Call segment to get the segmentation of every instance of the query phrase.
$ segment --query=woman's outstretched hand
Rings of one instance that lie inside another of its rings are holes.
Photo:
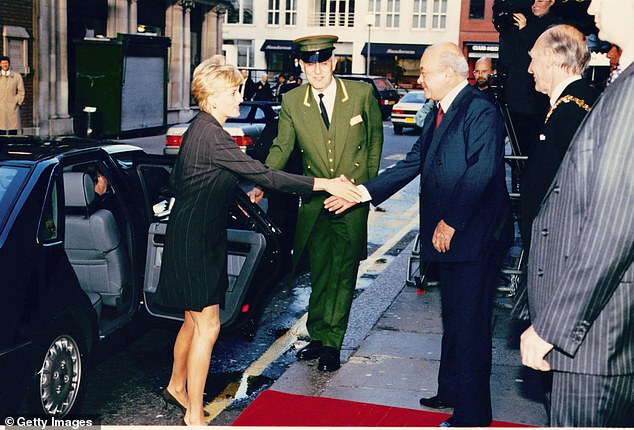
[[[324,190],[336,197],[339,197],[349,201],[359,203],[361,200],[361,194],[353,183],[348,180],[343,174],[338,178],[329,179],[321,178],[315,178],[314,190]]]

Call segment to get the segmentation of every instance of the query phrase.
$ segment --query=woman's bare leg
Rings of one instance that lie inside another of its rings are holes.
[[[205,308],[200,312],[190,311],[194,325],[194,329],[187,362],[187,383],[188,405],[184,420],[187,425],[207,425],[204,421],[203,403],[203,393],[208,373],[211,355],[213,347],[218,337],[220,328],[219,305],[213,305]]]
[[[185,318],[175,341],[173,353],[173,359],[174,357],[172,372],[170,380],[168,384],[167,389],[181,404],[186,406],[188,403],[188,398],[186,390],[187,372],[187,363],[190,347],[194,332],[194,323],[191,315],[191,311],[185,311]]]

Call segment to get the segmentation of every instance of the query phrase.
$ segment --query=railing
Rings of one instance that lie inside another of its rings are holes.
[[[354,12],[350,12],[323,12],[310,14],[308,18],[308,26],[331,27],[354,27]]]

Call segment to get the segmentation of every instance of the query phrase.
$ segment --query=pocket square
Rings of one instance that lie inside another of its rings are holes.
[[[362,116],[358,114],[350,119],[350,126],[353,126],[359,123],[363,122],[363,120]]]

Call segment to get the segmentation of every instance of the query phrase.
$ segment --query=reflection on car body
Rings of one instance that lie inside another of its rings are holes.
[[[171,196],[168,181],[174,158],[161,155],[149,155],[134,146],[75,138],[3,137],[0,142],[0,302],[3,307],[0,318],[3,329],[0,335],[0,415],[27,412],[60,417],[67,416],[80,401],[85,387],[86,358],[97,341],[128,323],[143,303],[153,315],[182,320],[182,313],[152,307],[154,281],[160,270],[160,252],[167,219],[156,217],[152,207]],[[280,231],[257,205],[252,205],[243,192],[237,192],[228,222],[228,267],[231,283],[226,299],[228,305],[220,312],[223,328],[236,328],[251,324],[261,308],[261,300],[282,272],[283,249],[279,243]],[[107,204],[95,205],[94,184],[87,171],[95,166],[108,179],[110,198]],[[160,212],[165,205],[156,205]]]

